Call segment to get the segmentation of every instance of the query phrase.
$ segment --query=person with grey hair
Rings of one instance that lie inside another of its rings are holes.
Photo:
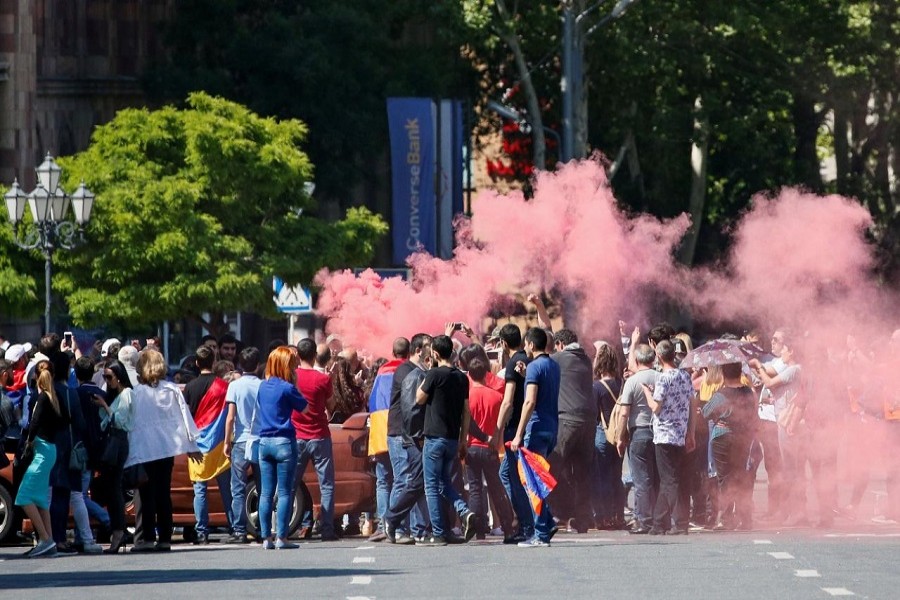
[[[633,351],[636,371],[625,382],[619,401],[623,408],[620,418],[620,431],[625,431],[627,422],[627,437],[624,433],[615,441],[619,454],[623,456],[627,445],[629,456],[629,464],[634,484],[635,497],[634,504],[634,525],[630,532],[637,534],[646,534],[651,530],[656,494],[656,471],[655,450],[651,425],[653,413],[645,397],[642,385],[654,386],[659,375],[653,368],[657,353],[647,344],[638,344]]]
[[[129,345],[121,348],[118,353],[118,359],[124,366],[132,386],[135,387],[139,384],[137,369],[137,365],[139,360],[139,351],[133,346]]]

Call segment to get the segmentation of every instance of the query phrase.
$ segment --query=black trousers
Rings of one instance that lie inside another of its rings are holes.
[[[750,438],[729,433],[715,438],[712,442],[712,452],[716,468],[719,498],[719,517],[727,524],[735,525],[739,522],[749,525],[752,514],[752,477],[746,468],[750,450]]]
[[[655,456],[659,480],[659,491],[654,509],[653,524],[654,528],[668,531],[672,525],[673,519],[675,528],[686,530],[689,525],[688,517],[689,511],[689,488],[687,482],[685,451],[684,447],[670,444],[655,444]]]
[[[171,543],[173,524],[173,511],[171,497],[171,482],[174,458],[170,457],[149,462],[144,464],[148,479],[147,483],[135,491],[134,500],[136,519],[135,543],[157,541],[157,529],[159,543]]]
[[[596,423],[582,423],[560,420],[555,451],[558,468],[553,469],[558,475],[559,485],[552,498],[555,511],[562,515],[576,520],[576,527],[581,531],[588,529],[593,521],[591,502],[591,479],[594,472],[594,464]]]
[[[476,446],[470,446],[467,453],[465,469],[469,489],[468,502],[469,507],[477,516],[479,520],[479,526],[478,531],[485,534],[489,533],[487,514],[487,496],[496,510],[500,521],[501,528],[506,536],[510,536],[514,534],[512,527],[513,523],[512,508],[499,476],[500,463],[499,458],[491,448]]]

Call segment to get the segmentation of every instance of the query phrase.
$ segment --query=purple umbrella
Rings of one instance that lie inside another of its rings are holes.
[[[696,348],[685,356],[679,366],[681,368],[702,368],[734,363],[743,363],[754,358],[759,358],[766,355],[766,351],[755,344],[738,340],[718,339],[706,343]]]

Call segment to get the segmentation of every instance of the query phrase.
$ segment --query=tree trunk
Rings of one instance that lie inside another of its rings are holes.
[[[503,23],[504,31],[501,36],[513,54],[516,66],[519,73],[521,86],[525,96],[528,113],[528,120],[532,128],[533,156],[534,169],[543,171],[546,167],[545,150],[545,138],[539,100],[535,89],[521,45],[512,25],[512,19],[508,11],[504,0],[496,0],[495,2],[500,18]]]
[[[193,320],[200,324],[202,328],[218,339],[230,331],[228,325],[225,321],[224,313],[220,312],[210,312],[208,319],[204,319],[201,315],[192,315]]]
[[[702,97],[698,95],[694,105],[694,125],[693,140],[691,150],[691,189],[689,203],[691,219],[691,225],[682,244],[679,254],[679,260],[684,264],[689,266],[693,263],[704,212],[709,144],[709,120],[702,107]]]
[[[851,195],[850,186],[850,152],[848,140],[849,127],[846,112],[839,99],[835,105],[833,116],[834,123],[833,128],[834,147],[836,167],[836,180],[838,193],[844,195]]]
[[[823,186],[816,146],[821,117],[816,112],[814,99],[804,93],[799,93],[793,96],[792,114],[795,138],[794,164],[797,182],[815,192],[819,193],[823,192]]]

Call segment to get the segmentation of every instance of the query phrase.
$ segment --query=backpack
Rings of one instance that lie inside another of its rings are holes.
[[[620,425],[620,415],[623,411],[622,406],[618,401],[619,399],[612,391],[606,381],[600,380],[600,382],[606,389],[615,403],[608,423],[604,420],[602,409],[599,414],[605,430],[607,442],[610,444],[615,445],[621,433],[622,438],[627,441],[627,431],[622,431],[623,428]]]
[[[417,405],[416,400],[416,393],[425,378],[426,372],[423,368],[417,367],[406,376],[401,383],[400,404],[403,423],[403,438],[405,443],[411,443],[424,437],[425,405]]]
[[[11,426],[19,421],[17,420],[15,407],[12,402],[5,393],[2,394],[0,394],[0,444],[4,438],[5,439],[7,433]]]

